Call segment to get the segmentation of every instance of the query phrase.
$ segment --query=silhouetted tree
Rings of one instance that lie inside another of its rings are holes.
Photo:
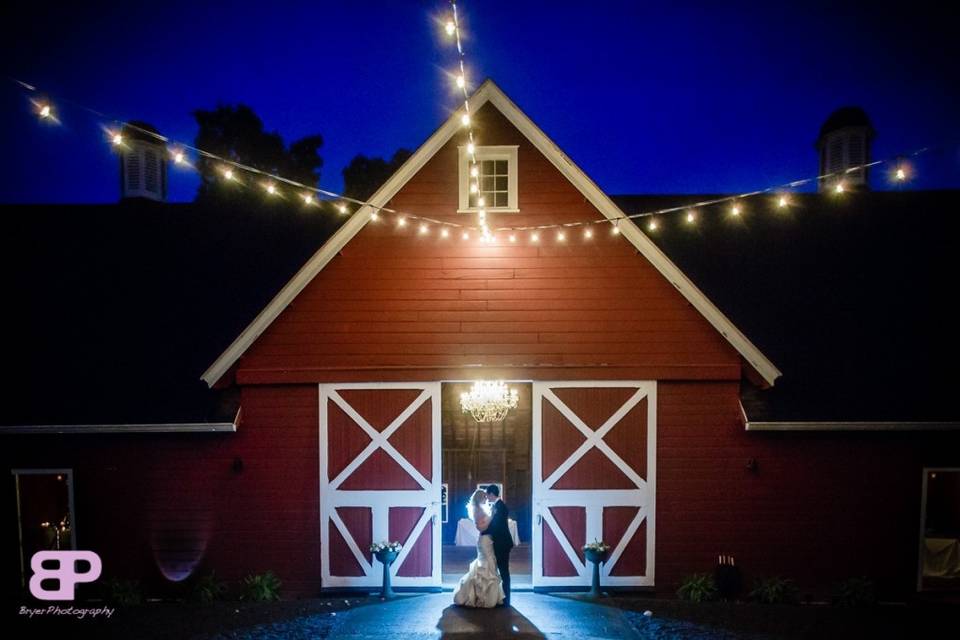
[[[402,148],[397,150],[389,161],[379,157],[367,157],[363,155],[356,155],[342,172],[344,180],[344,195],[361,200],[366,200],[413,154],[409,150]]]
[[[286,146],[279,132],[265,132],[262,120],[248,105],[221,105],[213,110],[196,110],[193,114],[200,128],[194,141],[197,147],[243,164],[311,186],[317,186],[323,161],[319,154],[324,139],[319,134],[307,136]],[[230,199],[247,190],[222,180],[223,163],[201,157],[196,164],[202,180],[196,199]],[[237,171],[238,178],[248,185],[260,180],[252,174]]]

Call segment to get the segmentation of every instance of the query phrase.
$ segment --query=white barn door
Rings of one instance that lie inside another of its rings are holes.
[[[440,470],[440,383],[361,383],[321,384],[319,393],[321,558],[322,587],[377,587],[382,581],[382,566],[369,551],[371,542],[400,541],[404,546],[390,570],[395,587],[439,587],[441,583]]]
[[[584,544],[600,538],[612,546],[608,560],[601,568],[602,584],[614,586],[652,586],[654,582],[656,443],[656,383],[651,381],[581,381],[573,382],[533,382],[533,512],[532,585],[543,587],[589,586],[593,569],[581,550]]]

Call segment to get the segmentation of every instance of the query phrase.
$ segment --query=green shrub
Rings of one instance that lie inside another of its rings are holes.
[[[713,578],[706,574],[694,574],[684,578],[679,589],[677,591],[677,596],[681,599],[697,603],[715,600],[718,594]]]
[[[247,576],[243,581],[241,596],[241,600],[258,601],[274,601],[280,599],[280,592],[281,582],[271,570],[261,574],[252,574]]]
[[[210,573],[200,576],[194,584],[190,595],[192,600],[202,603],[210,603],[223,598],[227,589],[226,584],[216,576],[215,571],[211,571]]]
[[[767,578],[759,579],[755,582],[753,591],[750,592],[749,598],[759,603],[766,604],[796,604],[799,600],[799,590],[795,584],[790,580],[778,577]]]
[[[838,606],[845,607],[862,607],[872,605],[876,603],[876,599],[874,583],[870,580],[864,577],[847,579],[836,586],[833,597],[833,603]]]
[[[143,599],[142,590],[139,581],[114,578],[105,581],[106,598],[112,603],[122,606],[136,605],[142,603]]]

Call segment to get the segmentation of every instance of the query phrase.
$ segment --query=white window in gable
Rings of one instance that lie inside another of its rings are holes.
[[[478,174],[475,178],[470,175],[470,159],[465,147],[459,148],[459,212],[474,212],[479,208],[478,203],[480,198],[484,198],[484,207],[490,211],[513,212],[518,211],[517,166],[518,147],[514,145],[476,147],[476,155]],[[476,192],[471,192],[471,185],[475,181],[478,188]]]

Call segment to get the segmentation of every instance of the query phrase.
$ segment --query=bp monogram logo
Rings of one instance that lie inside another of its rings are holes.
[[[101,560],[95,552],[89,551],[41,551],[34,554],[31,559],[31,567],[33,574],[29,582],[29,590],[34,597],[41,600],[74,600],[76,583],[87,583],[95,581],[101,575],[102,565]],[[57,589],[43,588],[43,581],[56,581]],[[77,571],[77,564],[80,560],[89,564],[86,571]],[[45,562],[49,564],[55,563],[55,568],[44,567]]]

